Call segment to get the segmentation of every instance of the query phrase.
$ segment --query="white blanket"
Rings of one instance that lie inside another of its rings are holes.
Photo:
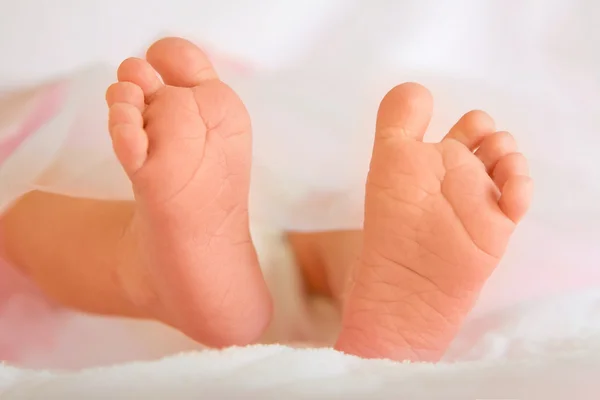
[[[471,343],[489,355],[485,360],[436,364],[404,364],[381,360],[363,360],[327,349],[296,349],[275,345],[181,354],[153,362],[128,364],[69,373],[54,373],[18,370],[10,367],[2,368],[0,376],[0,399],[102,399],[133,398],[156,399],[174,398],[181,399],[232,399],[237,398],[288,399],[316,398],[325,399],[425,399],[429,400],[476,399],[537,399],[541,400],[596,399],[600,391],[600,330],[578,329],[586,325],[582,317],[600,321],[600,291],[554,301],[551,306],[535,305],[518,309],[499,317],[511,320],[504,328],[491,330]],[[571,335],[565,335],[564,325],[570,325]],[[544,332],[541,328],[563,330]],[[549,318],[553,309],[557,318]],[[546,321],[541,321],[539,315],[546,315]],[[537,339],[531,340],[535,332]]]
[[[597,398],[599,365],[600,278],[599,219],[600,182],[597,161],[600,93],[597,20],[598,4],[592,1],[506,1],[414,2],[404,1],[372,3],[328,1],[246,3],[238,0],[208,9],[203,1],[165,4],[156,0],[153,11],[139,18],[139,10],[150,10],[149,1],[106,2],[92,13],[122,22],[123,40],[110,39],[110,33],[83,29],[91,24],[80,3],[13,2],[9,13],[0,14],[0,37],[22,37],[21,46],[0,41],[5,60],[0,67],[0,78],[27,83],[47,77],[40,72],[69,73],[65,105],[58,117],[48,122],[0,167],[0,208],[31,188],[98,198],[131,198],[129,185],[109,149],[102,92],[115,73],[103,67],[72,73],[72,68],[93,61],[116,61],[131,54],[164,30],[192,37],[242,60],[243,71],[223,60],[220,70],[249,106],[255,128],[255,164],[252,200],[253,228],[267,277],[278,294],[277,319],[265,341],[289,340],[299,336],[328,341],[330,328],[323,323],[313,323],[304,313],[288,255],[276,236],[284,229],[356,228],[361,224],[362,186],[368,162],[373,121],[378,100],[393,84],[414,79],[431,88],[437,104],[429,138],[439,138],[460,114],[472,108],[483,108],[496,117],[500,129],[512,130],[530,158],[537,191],[533,210],[514,238],[506,258],[487,285],[474,312],[446,358],[459,363],[434,366],[402,365],[379,361],[362,361],[326,350],[298,350],[269,346],[185,355],[148,364],[140,363],[64,374],[0,367],[0,398],[119,398],[135,392],[136,397],[219,398],[246,397],[275,398],[451,398],[580,399]],[[182,350],[197,349],[196,345],[164,327],[62,313],[53,352],[32,346],[24,367],[72,369],[137,360],[150,360]],[[26,46],[48,36],[48,53],[36,52]],[[70,26],[61,19],[67,9],[79,16]],[[327,200],[332,207],[314,207],[315,198]],[[141,31],[131,28],[131,20],[142,25]],[[0,135],[11,130],[0,124]],[[44,20],[49,30],[37,29]]]

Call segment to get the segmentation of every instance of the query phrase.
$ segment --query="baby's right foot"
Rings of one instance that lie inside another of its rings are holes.
[[[417,84],[404,84],[390,91],[380,105],[371,166],[367,181],[363,248],[352,288],[345,303],[343,328],[335,348],[361,357],[421,361],[438,361],[451,342],[474,303],[481,288],[502,257],[514,228],[527,211],[531,199],[532,181],[528,175],[527,160],[517,149],[516,141],[506,132],[495,132],[493,120],[483,112],[469,112],[455,125],[440,143],[426,143],[422,141],[432,110],[432,99],[427,90]]]
[[[196,46],[182,39],[168,38],[157,42],[148,49],[147,60],[131,58],[124,61],[118,69],[118,82],[108,88],[109,126],[115,153],[132,182],[136,203],[134,215],[122,241],[123,261],[116,278],[132,302],[149,316],[164,321],[204,344],[217,347],[248,344],[258,338],[270,320],[271,300],[260,270],[249,232],[248,207],[251,155],[251,125],[246,109],[235,93],[219,79],[207,58]]]

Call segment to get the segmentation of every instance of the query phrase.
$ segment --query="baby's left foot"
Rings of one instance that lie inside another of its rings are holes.
[[[164,38],[149,47],[146,60],[131,58],[122,63],[117,73],[119,81],[107,89],[107,101],[109,105],[109,125],[115,153],[131,181],[135,198],[133,216],[120,241],[120,256],[115,280],[122,286],[126,298],[145,314],[174,326],[199,342],[211,346],[243,345],[256,341],[271,319],[271,299],[260,269],[249,230],[248,203],[251,162],[251,125],[249,116],[240,98],[219,79],[208,58],[197,46],[181,38]]]
[[[525,157],[517,151],[516,142],[508,132],[495,132],[493,120],[483,112],[471,112],[462,117],[440,143],[424,143],[422,139],[432,112],[432,99],[427,90],[417,84],[406,84],[394,88],[383,100],[379,110],[374,148],[367,184],[363,250],[344,309],[343,327],[336,346],[338,350],[368,358],[389,358],[398,360],[431,361],[439,360],[459,329],[464,318],[471,309],[480,290],[502,257],[512,233],[529,206],[532,190]]]

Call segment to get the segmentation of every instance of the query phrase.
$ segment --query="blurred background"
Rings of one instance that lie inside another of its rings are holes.
[[[2,0],[0,8],[0,89],[21,87],[64,76],[98,63],[116,65],[127,56],[143,54],[145,48],[156,38],[167,35],[184,36],[200,43],[211,52],[234,63],[254,79],[245,79],[240,90],[252,107],[268,103],[301,105],[302,143],[313,143],[304,139],[306,131],[329,130],[345,136],[346,143],[358,140],[354,132],[372,125],[378,101],[390,87],[405,80],[417,80],[430,87],[436,98],[436,116],[431,128],[432,138],[442,135],[448,124],[470,108],[484,108],[498,118],[499,128],[515,130],[526,149],[535,158],[548,158],[561,167],[554,174],[566,173],[575,167],[572,153],[577,152],[576,164],[593,170],[597,134],[591,127],[597,126],[599,110],[600,29],[597,24],[600,6],[593,0],[564,1],[556,0],[496,1],[459,0],[451,2],[430,0],[407,1],[308,0],[304,1],[182,0],[168,2],[156,0],[50,1],[27,0],[15,1]],[[283,145],[303,154],[293,134],[282,134]],[[320,136],[328,144],[331,134]],[[581,143],[586,143],[570,151],[564,150]]]
[[[527,297],[546,296],[600,284],[600,165],[597,158],[600,139],[600,3],[593,0],[517,0],[393,1],[321,0],[288,1],[122,0],[84,1],[0,0],[0,92],[32,86],[55,79],[63,79],[94,66],[110,72],[126,57],[143,54],[145,48],[160,36],[177,35],[198,42],[212,55],[225,80],[239,92],[254,118],[256,166],[269,171],[265,201],[273,202],[271,219],[284,229],[329,229],[361,226],[362,186],[367,170],[377,103],[392,86],[405,81],[418,81],[433,91],[436,112],[426,139],[438,140],[465,111],[482,108],[495,117],[499,129],[512,131],[530,159],[536,186],[535,203],[529,218],[516,236],[506,259],[485,290],[475,315]],[[159,355],[192,345],[183,339],[163,340],[161,334],[173,338],[174,333],[142,328],[121,348],[114,345],[126,330],[121,322],[70,316],[62,322],[61,351],[32,355],[28,365],[71,367]],[[331,207],[307,207],[306,192],[334,200]],[[92,351],[82,344],[78,352],[75,338],[84,336],[97,343]],[[131,345],[143,330],[153,345]],[[104,116],[103,99],[97,95],[97,112]],[[10,325],[0,323],[0,341]]]

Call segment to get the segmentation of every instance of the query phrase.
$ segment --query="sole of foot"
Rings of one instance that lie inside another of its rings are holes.
[[[194,44],[179,38],[165,38],[153,44],[146,53],[146,59],[128,58],[118,68],[118,82],[108,88],[106,97],[109,108],[109,128],[115,153],[132,183],[135,196],[135,212],[122,241],[123,265],[119,267],[118,280],[133,303],[149,315],[173,326],[206,345],[217,347],[248,344],[257,339],[269,323],[272,309],[270,296],[260,270],[249,230],[248,205],[251,159],[251,126],[248,114],[241,100],[227,85],[220,81],[207,56]]]
[[[426,143],[422,141],[432,113],[433,101],[429,92],[419,84],[407,83],[392,89],[382,101],[378,114],[373,154],[367,182],[363,248],[344,309],[343,327],[335,347],[341,351],[363,357],[418,361],[436,361],[440,359],[460,328],[465,317],[473,306],[482,287],[502,257],[513,231],[528,209],[532,194],[532,181],[528,174],[527,160],[517,149],[516,141],[508,132],[496,132],[494,121],[485,112],[473,111],[463,116],[440,143]]]

